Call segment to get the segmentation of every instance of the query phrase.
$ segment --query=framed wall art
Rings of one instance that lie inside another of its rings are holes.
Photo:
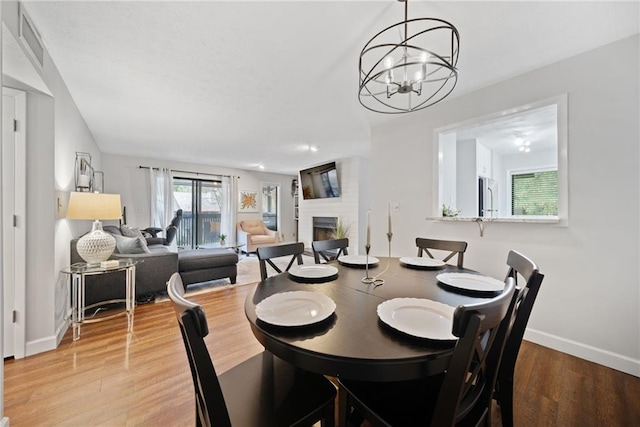
[[[258,201],[258,191],[239,191],[239,200],[238,213],[252,213],[259,212]]]

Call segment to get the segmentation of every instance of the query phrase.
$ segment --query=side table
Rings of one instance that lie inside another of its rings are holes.
[[[125,259],[120,259],[117,266],[108,268],[104,268],[99,265],[91,265],[83,262],[73,264],[63,269],[62,273],[70,275],[71,311],[70,319],[73,329],[73,340],[76,341],[80,338],[81,325],[84,323],[89,323],[106,320],[123,314],[127,314],[128,333],[132,330],[133,326],[135,303],[135,267],[141,260]],[[98,302],[85,307],[85,280],[87,276],[105,274],[107,274],[118,271],[125,271],[125,299],[117,299]],[[85,319],[85,311],[89,309],[120,302],[125,302],[125,311],[111,315],[93,319]]]

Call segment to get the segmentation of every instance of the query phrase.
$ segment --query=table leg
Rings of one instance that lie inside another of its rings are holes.
[[[83,320],[84,308],[84,276],[80,274],[74,274],[72,277],[72,312],[71,319],[73,331],[73,340],[76,341],[80,338],[81,328],[81,324]]]
[[[131,332],[133,328],[134,317],[135,301],[135,265],[126,270],[126,309],[128,324],[128,331]]]

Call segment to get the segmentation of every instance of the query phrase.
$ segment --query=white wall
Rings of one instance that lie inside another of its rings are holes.
[[[465,266],[499,278],[504,277],[506,256],[510,249],[520,250],[538,263],[545,278],[529,324],[527,339],[636,375],[640,377],[639,217],[640,148],[639,116],[639,36],[637,35],[467,94],[447,100],[422,112],[409,114],[372,130],[371,172],[390,169],[392,173],[371,173],[372,206],[375,213],[385,212],[388,194],[396,194],[400,200],[402,220],[396,222],[393,253],[397,256],[413,255],[415,236],[466,240],[469,244]],[[569,216],[568,227],[540,224],[494,223],[485,225],[484,237],[480,238],[477,223],[425,221],[433,212],[434,175],[431,167],[436,165],[434,129],[563,94],[568,92]],[[374,248],[385,241],[382,232],[372,235]],[[378,214],[372,218],[375,228],[384,228],[384,219]]]
[[[293,217],[293,198],[291,194],[291,182],[296,176],[277,174],[255,171],[249,171],[230,168],[153,159],[123,156],[111,154],[103,154],[102,158],[105,186],[105,193],[120,193],[122,205],[127,207],[127,222],[130,226],[145,228],[150,225],[150,197],[149,170],[138,168],[142,166],[161,167],[184,171],[218,175],[228,175],[239,176],[238,183],[238,190],[245,190],[261,192],[262,182],[280,184],[281,198],[281,228],[280,233],[284,235],[284,241],[295,241],[295,225]],[[238,213],[238,221],[249,219],[261,219],[263,214],[259,213]]]
[[[349,254],[364,253],[364,236],[366,224],[366,214],[369,204],[369,187],[368,183],[369,165],[368,160],[360,158],[349,158],[335,161],[341,190],[341,198],[331,198],[304,200],[300,195],[299,208],[299,241],[303,242],[310,249],[313,238],[313,226],[312,221],[313,217],[338,217],[351,226],[349,238]]]
[[[28,266],[26,280],[26,356],[55,348],[67,328],[63,316],[67,305],[67,278],[58,272],[69,263],[69,240],[90,229],[90,223],[83,221],[71,223],[56,216],[56,196],[62,195],[63,203],[68,192],[73,190],[73,176],[76,151],[91,152],[95,169],[100,170],[100,153],[64,82],[46,50],[43,71],[41,76],[53,97],[42,93],[19,81],[19,75],[7,80],[14,87],[28,92],[27,99],[27,252]],[[2,1],[2,19],[13,36],[18,38],[18,2]]]

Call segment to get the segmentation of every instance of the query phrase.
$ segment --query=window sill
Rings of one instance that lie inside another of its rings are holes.
[[[544,218],[540,217],[526,218],[486,218],[481,218],[482,222],[489,223],[524,223],[543,224],[547,224],[563,226],[567,226],[567,220],[555,217],[556,218]],[[475,222],[480,218],[467,217],[427,217],[426,221],[452,222]]]

